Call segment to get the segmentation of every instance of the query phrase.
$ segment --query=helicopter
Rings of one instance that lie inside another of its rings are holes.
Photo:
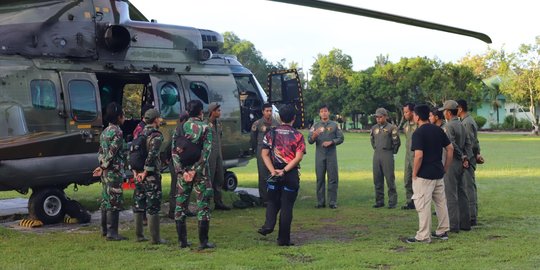
[[[66,197],[64,189],[71,185],[89,185],[100,180],[92,175],[92,170],[98,165],[97,154],[100,134],[107,125],[103,118],[105,105],[113,101],[121,104],[134,90],[139,97],[139,110],[149,105],[159,110],[163,119],[161,130],[165,138],[161,152],[166,155],[177,120],[188,101],[196,99],[203,103],[205,110],[212,101],[221,104],[223,131],[222,149],[225,169],[246,165],[254,155],[249,142],[251,124],[262,116],[262,105],[266,102],[272,103],[276,109],[285,104],[294,104],[298,112],[295,127],[302,128],[305,124],[301,84],[297,70],[275,71],[269,74],[265,91],[251,72],[233,56],[219,54],[224,41],[223,36],[215,31],[191,27],[161,24],[147,18],[127,0],[55,0],[29,1],[7,0],[0,3],[0,126],[0,191],[14,190],[24,194],[32,190],[28,205],[30,215],[47,224],[56,223],[64,218]],[[489,37],[481,33],[359,8],[321,1],[279,1],[280,2],[324,9],[397,22],[469,36],[490,42]],[[235,190],[238,181],[233,172],[226,170],[224,189]],[[122,127],[126,141],[140,119],[128,119]]]

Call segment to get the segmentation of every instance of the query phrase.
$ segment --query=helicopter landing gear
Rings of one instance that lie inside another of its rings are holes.
[[[52,224],[60,222],[63,220],[65,214],[66,198],[65,194],[62,190],[55,188],[43,188],[45,189],[33,190],[32,194],[29,199],[28,206],[30,217],[38,219],[45,224]]]
[[[234,172],[228,171],[226,171],[224,177],[224,182],[223,189],[227,190],[228,191],[233,191],[237,188],[238,184],[238,180]]]

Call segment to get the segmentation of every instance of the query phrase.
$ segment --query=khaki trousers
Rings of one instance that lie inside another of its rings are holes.
[[[431,201],[435,203],[436,212],[438,220],[438,225],[435,233],[439,235],[449,231],[449,221],[446,198],[443,179],[430,180],[418,177],[413,180],[412,186],[414,193],[412,197],[414,201],[415,207],[419,217],[419,229],[415,237],[416,240],[430,242],[431,240],[431,225],[432,221],[431,216]]]

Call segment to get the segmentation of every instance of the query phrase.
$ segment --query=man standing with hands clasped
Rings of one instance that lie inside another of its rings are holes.
[[[296,111],[293,105],[284,105],[279,112],[282,124],[268,132],[264,137],[262,156],[265,164],[273,177],[278,179],[274,181],[268,181],[268,201],[266,211],[266,216],[264,225],[257,232],[264,236],[273,232],[277,219],[278,211],[280,216],[279,221],[278,246],[289,246],[294,245],[290,240],[291,225],[293,217],[293,207],[298,194],[300,177],[299,166],[305,151],[305,144],[303,135],[291,126],[295,120]]]
[[[383,108],[377,108],[375,115],[377,123],[372,127],[370,135],[371,139],[371,144],[374,150],[373,163],[373,176],[376,196],[374,208],[384,207],[384,181],[385,177],[388,188],[388,208],[391,209],[395,208],[397,204],[397,195],[395,183],[394,164],[394,154],[397,154],[400,146],[400,140],[396,126],[387,122],[388,112]]]
[[[419,229],[415,237],[409,238],[405,241],[408,243],[415,243],[417,242],[430,243],[432,237],[444,240],[448,240],[449,222],[448,212],[446,204],[445,188],[443,178],[445,173],[449,168],[453,158],[453,147],[450,141],[442,129],[435,125],[429,123],[428,119],[430,111],[428,105],[419,105],[414,108],[413,118],[418,125],[417,130],[413,133],[412,138],[411,148],[414,152],[413,168],[412,177],[413,181],[412,185],[414,193],[412,197],[419,217]],[[431,221],[431,204],[432,200],[434,201],[438,220],[438,226],[435,232],[430,235]],[[446,149],[446,155],[444,167],[442,163],[442,148]]]
[[[343,133],[336,122],[328,120],[330,113],[326,104],[319,107],[319,114],[321,121],[313,125],[309,133],[308,142],[311,144],[316,143],[316,153],[315,162],[317,185],[317,203],[316,208],[324,208],[326,204],[325,185],[325,177],[328,173],[328,187],[329,207],[333,209],[337,208],[338,171],[337,156],[336,146],[344,142],[344,138]]]

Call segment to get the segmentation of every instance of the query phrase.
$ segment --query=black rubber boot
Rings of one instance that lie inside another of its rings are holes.
[[[143,218],[143,212],[134,212],[135,230],[136,237],[136,241],[139,242],[147,241],[148,239],[144,236],[143,231],[144,231]]]
[[[199,235],[200,245],[198,249],[201,250],[207,249],[211,249],[217,247],[212,243],[208,242],[209,225],[209,221],[207,220],[202,220],[204,221],[199,221],[199,225],[198,227],[199,231]]]
[[[153,215],[148,215],[148,223],[149,229],[151,236],[151,243],[154,244],[164,244],[167,242],[166,241],[160,238],[160,219],[159,214],[155,214]]]
[[[185,221],[177,220],[176,221],[176,229],[178,236],[179,247],[182,248],[190,247],[191,245],[191,243],[187,241],[187,227]]]
[[[103,237],[107,236],[107,210],[105,209],[101,209],[101,229],[102,235]]]
[[[109,241],[116,241],[127,240],[127,238],[123,236],[119,235],[118,231],[119,223],[119,211],[110,210],[108,211],[107,212],[107,221],[109,222],[109,226],[107,232],[107,238],[105,238]]]

